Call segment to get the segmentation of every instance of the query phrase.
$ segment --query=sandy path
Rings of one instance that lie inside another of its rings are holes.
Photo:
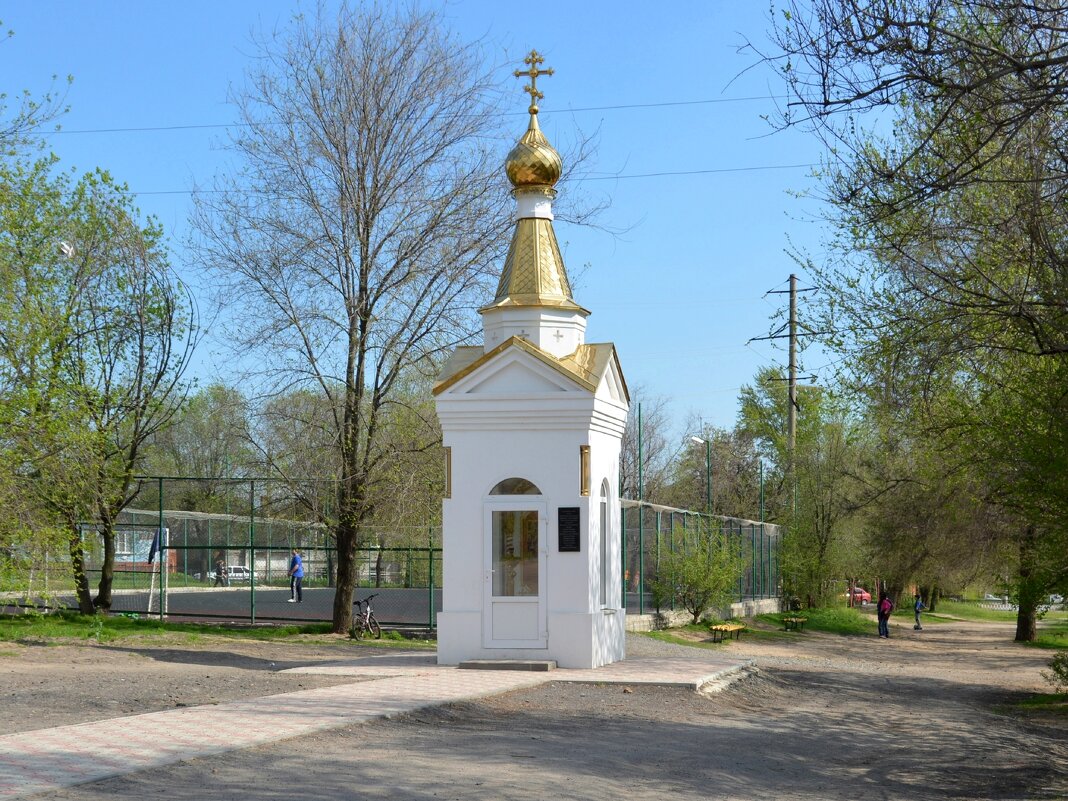
[[[1008,704],[1046,686],[1038,673],[1050,653],[1011,644],[1011,625],[954,623],[928,626],[921,634],[901,629],[888,642],[872,637],[843,638],[815,633],[732,642],[726,653],[755,659],[760,672],[711,697],[681,690],[555,684],[277,744],[86,785],[38,798],[79,800],[165,797],[170,801],[189,799],[604,799],[1068,799],[1068,720],[1017,714]],[[670,653],[673,647],[638,636],[629,642],[630,653]]]

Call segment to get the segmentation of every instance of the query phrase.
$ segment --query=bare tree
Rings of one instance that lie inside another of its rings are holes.
[[[242,169],[219,181],[218,193],[200,195],[195,215],[201,258],[216,276],[234,322],[235,344],[258,362],[258,385],[265,395],[302,389],[322,394],[329,410],[339,470],[336,507],[337,581],[333,615],[334,631],[348,630],[356,572],[355,552],[366,540],[376,491],[387,478],[398,441],[389,431],[397,389],[410,373],[433,374],[443,355],[473,335],[473,308],[488,294],[491,266],[505,247],[507,194],[493,145],[497,131],[494,85],[482,68],[479,50],[445,33],[435,14],[343,6],[335,14],[320,6],[312,16],[295,18],[287,31],[259,43],[260,52],[245,88],[235,96],[242,126],[232,143]],[[420,433],[406,432],[406,448],[422,450],[438,433],[430,428]]]
[[[650,396],[644,386],[639,385],[631,389],[631,407],[622,441],[620,475],[621,497],[659,502],[665,502],[664,494],[669,482],[669,465],[672,455],[669,450],[669,433],[668,398],[658,395]]]

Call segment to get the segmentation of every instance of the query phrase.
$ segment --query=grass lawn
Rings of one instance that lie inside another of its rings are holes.
[[[691,625],[666,630],[642,632],[644,636],[663,642],[699,648],[717,649],[722,647],[723,643],[715,643],[695,640],[680,636],[677,632],[684,630],[695,631],[706,638],[711,636],[706,625]]]
[[[999,610],[983,608],[974,603],[967,603],[944,600],[938,601],[936,614],[943,614],[967,620],[979,621],[1014,622],[1017,616],[1015,610]]]
[[[1061,650],[1068,649],[1068,619],[1061,612],[1059,617],[1046,616],[1039,624],[1036,641],[1030,644],[1036,647]]]
[[[756,619],[772,626],[771,630],[749,626],[742,636],[766,639],[779,639],[797,637],[798,633],[784,631],[783,617],[806,617],[805,630],[809,629],[850,636],[875,634],[875,628],[871,620],[854,609],[842,607],[812,609],[801,612],[790,612],[759,615]],[[644,636],[665,642],[700,648],[720,648],[724,643],[713,643],[705,640],[711,636],[708,629],[709,620],[698,624],[690,624],[661,631],[643,632]],[[694,635],[700,636],[701,640],[693,639]]]
[[[935,622],[938,615],[947,615],[953,618],[976,621],[1016,623],[1017,613],[1011,610],[995,610],[982,608],[975,604],[949,601],[943,601],[938,604],[938,612],[932,616],[924,615],[924,622]],[[1036,641],[1028,644],[1034,647],[1053,649],[1068,649],[1068,612],[1061,610],[1051,610],[1041,617],[1038,623],[1038,635]]]
[[[110,616],[86,616],[69,611],[49,614],[0,615],[0,641],[54,641],[92,639],[102,642],[136,638],[147,639],[173,638],[177,636],[186,642],[202,641],[209,638],[242,639],[283,642],[301,635],[300,642],[305,644],[316,639],[313,635],[321,635],[323,642],[339,643],[337,636],[330,634],[330,623],[276,626],[225,626],[209,624],[164,622],[150,618],[136,619],[120,615]],[[361,640],[360,646],[427,648],[436,646],[433,641],[408,639],[396,632],[384,632],[382,640]]]
[[[786,612],[760,615],[758,619],[783,628],[783,617],[806,617],[805,629],[808,629],[851,636],[877,634],[872,618],[852,608],[836,607],[809,609],[798,612]]]
[[[1039,693],[1016,703],[1011,707],[1028,712],[1037,712],[1054,715],[1068,719],[1068,693]]]

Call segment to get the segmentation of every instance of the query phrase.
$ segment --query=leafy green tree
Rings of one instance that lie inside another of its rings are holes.
[[[169,422],[183,396],[182,374],[195,340],[191,300],[171,274],[158,224],[141,225],[124,187],[100,170],[76,179],[55,171],[55,158],[0,166],[0,331],[0,418],[7,424],[4,444],[12,471],[6,476],[34,499],[37,507],[66,530],[79,605],[84,613],[110,608],[115,551],[114,525],[119,513],[136,496],[135,474],[145,441]],[[101,575],[95,598],[90,593],[80,523],[92,520],[99,526],[103,544]]]
[[[661,556],[656,576],[648,582],[660,605],[672,599],[690,613],[695,625],[709,609],[731,602],[742,568],[742,561],[730,546],[718,537],[705,535],[692,543],[683,543],[682,547]]]
[[[240,508],[247,503],[247,486],[228,480],[257,474],[258,460],[251,442],[248,402],[238,390],[219,384],[212,384],[189,395],[168,426],[155,432],[143,450],[140,470],[150,475],[196,479],[187,481],[167,480],[164,485],[166,507],[193,511],[220,512]]]
[[[1063,391],[1068,355],[1068,284],[1063,266],[1068,258],[1068,183],[1064,179],[1068,105],[1065,75],[1068,10],[1060,4],[942,0],[816,0],[812,4],[789,3],[773,32],[780,51],[771,56],[798,100],[782,124],[807,124],[834,146],[822,175],[837,233],[829,259],[809,266],[826,292],[824,329],[834,331],[831,344],[848,354],[854,381],[870,398],[885,384],[898,402],[894,418],[914,439],[927,438],[941,455],[946,471],[972,490],[976,508],[989,505],[1011,534],[1018,640],[1034,639],[1037,605],[1043,593],[1064,580],[1068,551],[1065,546],[1066,403]]]
[[[709,494],[712,496],[712,514],[757,520],[760,514],[760,457],[753,437],[744,429],[729,430],[715,427],[702,420],[691,418],[684,426],[687,433],[677,456],[670,466],[670,482],[659,501],[675,507],[698,511],[705,511]],[[710,449],[692,440],[693,435],[711,444]],[[711,464],[711,494],[708,487],[709,476],[709,460]]]
[[[826,600],[834,588],[832,580],[845,577],[853,538],[851,529],[858,503],[859,488],[856,479],[858,433],[851,415],[831,396],[819,388],[809,388],[800,396],[794,454],[789,453],[785,427],[788,392],[780,371],[770,367],[759,372],[754,386],[743,387],[738,426],[756,440],[769,466],[766,497],[767,520],[785,524],[782,558],[784,592],[818,601]],[[792,463],[792,475],[783,468]]]

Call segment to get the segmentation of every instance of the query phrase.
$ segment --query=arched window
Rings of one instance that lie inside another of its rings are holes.
[[[500,482],[490,491],[490,495],[540,495],[542,494],[539,488],[527,479],[516,477],[511,477]]]
[[[600,569],[599,603],[603,608],[608,606],[608,593],[609,559],[608,551],[609,541],[609,519],[608,506],[609,486],[606,479],[601,486],[599,510]]]

